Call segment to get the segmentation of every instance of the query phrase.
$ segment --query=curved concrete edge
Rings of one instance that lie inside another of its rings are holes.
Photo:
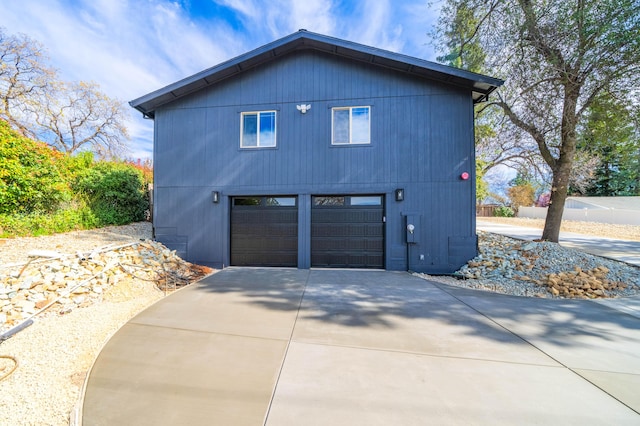
[[[95,357],[83,380],[83,384],[79,393],[78,398],[70,414],[69,419],[69,426],[82,426],[82,421],[83,407],[85,394],[87,387],[88,379],[95,364],[97,357]],[[104,341],[98,353],[100,353],[104,347],[115,333],[117,332],[117,330]]]
[[[263,421],[265,407],[273,397],[273,389],[278,379],[310,270],[289,269],[227,268],[222,271],[163,299],[133,318],[114,335],[100,353],[88,378],[81,415],[83,424],[211,424],[211,416],[227,418],[226,424],[256,424]]]
[[[160,298],[144,308],[139,312],[106,337],[87,371],[75,405],[72,409],[69,416],[69,426],[83,426],[83,412],[85,396],[88,384],[89,378],[99,356],[109,342],[123,327],[137,316],[173,294],[183,290],[188,287],[212,276],[221,271],[216,269],[215,271],[207,275],[192,283],[165,295],[165,297]]]

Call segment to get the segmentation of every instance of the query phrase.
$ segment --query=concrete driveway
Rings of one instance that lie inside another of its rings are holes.
[[[600,304],[595,302],[520,298],[457,288],[429,282],[402,272],[229,268],[169,296],[138,315],[117,332],[101,352],[87,380],[82,416],[84,425],[440,425],[517,425],[536,424],[589,425],[639,425],[640,417],[640,299]]]

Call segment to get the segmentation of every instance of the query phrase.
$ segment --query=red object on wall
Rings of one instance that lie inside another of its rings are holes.
[[[463,172],[460,176],[462,180],[468,180],[470,176],[468,172]]]

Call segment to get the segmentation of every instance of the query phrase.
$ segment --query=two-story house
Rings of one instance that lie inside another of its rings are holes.
[[[474,103],[483,102],[503,81],[411,57],[302,30],[130,102],[132,106],[154,121],[154,237],[192,262],[215,266],[264,266],[368,268],[445,273],[453,272],[476,254],[475,207]]]

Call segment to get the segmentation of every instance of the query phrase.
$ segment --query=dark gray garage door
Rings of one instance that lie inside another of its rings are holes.
[[[313,196],[312,201],[312,229],[311,262],[313,267],[377,268],[384,269],[384,197],[380,195],[368,196]]]
[[[231,216],[231,265],[238,266],[274,266],[297,267],[298,241],[298,210],[296,197],[272,196],[274,197],[232,197]]]

